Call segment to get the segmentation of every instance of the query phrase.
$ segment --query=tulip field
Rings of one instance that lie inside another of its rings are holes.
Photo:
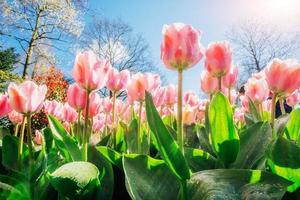
[[[239,67],[234,64],[233,55],[229,42],[213,42],[204,47],[200,42],[201,33],[190,25],[175,23],[162,27],[161,60],[165,67],[176,72],[178,76],[177,85],[163,85],[159,75],[152,73],[132,73],[127,70],[119,71],[107,61],[99,59],[93,51],[83,51],[75,57],[72,72],[73,83],[67,87],[65,102],[47,99],[47,86],[28,79],[17,83],[11,82],[5,92],[0,95],[0,118],[7,117],[13,125],[12,129],[4,126],[0,128],[0,199],[20,200],[31,199],[109,199],[160,200],[185,200],[300,199],[300,106],[300,63],[294,60],[274,58],[261,72],[253,74],[243,85],[242,89],[238,89],[237,82]],[[183,91],[183,74],[193,67],[201,67],[200,60],[204,61],[203,70],[199,77],[199,91]],[[33,127],[33,118],[42,112],[46,115],[47,128],[39,129]],[[99,91],[104,88],[108,89],[110,95],[106,97],[101,96]],[[206,98],[198,97],[201,90]],[[291,108],[288,113],[286,107]]]

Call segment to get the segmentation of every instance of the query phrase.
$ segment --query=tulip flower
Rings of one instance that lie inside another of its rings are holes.
[[[245,95],[249,97],[255,104],[259,104],[261,103],[268,98],[269,94],[268,86],[266,80],[263,78],[261,78],[253,76],[254,77],[249,78],[246,84],[245,85]]]
[[[34,113],[38,111],[42,108],[43,102],[45,98],[47,91],[47,87],[44,85],[39,86],[34,83],[34,82],[30,81],[26,81],[17,86],[15,83],[11,83],[8,88],[9,100],[11,107],[15,110],[20,113],[26,114],[30,114]]]
[[[207,50],[206,48],[205,57],[205,68],[210,74],[218,79],[218,88],[220,92],[221,90],[222,77],[226,75],[229,71],[232,65],[232,53],[228,42],[215,42],[210,44],[209,44]]]
[[[228,73],[223,77],[222,82],[222,83],[224,86],[225,87],[230,89],[230,88],[234,87],[235,83],[236,84],[238,73],[238,68],[234,65],[232,65]]]
[[[118,92],[122,90],[126,89],[126,87],[130,77],[130,72],[127,70],[123,70],[119,72],[117,69],[113,68],[111,68],[108,73],[108,79],[106,83],[106,87],[113,92]]]
[[[31,132],[31,115],[41,109],[47,92],[47,88],[45,85],[37,86],[34,82],[30,81],[25,81],[17,86],[15,83],[10,83],[8,90],[10,104],[13,109],[18,112],[24,114],[27,119],[27,134],[28,139],[29,155],[30,159],[32,159],[34,155],[33,154],[32,137]],[[20,160],[23,150],[23,145],[24,131],[21,131],[20,142],[19,140],[18,160],[20,166]],[[22,127],[26,126],[25,125],[25,119],[23,124]]]
[[[77,110],[78,111],[80,111],[84,109],[86,105],[87,93],[87,91],[86,90],[81,88],[77,83],[73,83],[68,87],[67,94],[67,100],[70,106]]]
[[[133,103],[135,101],[144,101],[145,96],[145,92],[148,86],[148,83],[147,78],[144,74],[138,73],[134,75],[133,75],[127,87],[127,93],[129,102]]]
[[[82,113],[85,118],[89,118],[96,116],[99,112],[101,107],[101,102],[102,104],[101,98],[98,93],[94,92],[92,92],[90,96],[90,102],[88,112],[88,116],[86,117],[86,113]]]
[[[175,23],[170,25],[165,25],[162,32],[163,36],[163,40],[161,46],[161,59],[164,63],[166,67],[173,70],[177,70],[178,74],[178,82],[177,119],[177,141],[180,148],[183,153],[183,148],[184,140],[183,135],[182,102],[182,98],[183,70],[190,68],[197,64],[203,56],[202,49],[199,43],[200,32],[193,28],[192,26],[181,23]]]
[[[162,101],[164,101],[165,93],[165,89],[164,87],[160,87],[156,89],[153,93],[153,100],[154,104],[157,108],[161,106],[164,102]]]
[[[298,90],[295,91],[290,95],[286,98],[286,102],[289,106],[293,107],[299,103],[300,101],[300,94]]]
[[[245,122],[244,113],[243,109],[241,108],[236,108],[234,114],[234,120],[236,123],[239,122],[244,123]]]
[[[192,26],[181,23],[176,23],[169,25],[164,25],[162,32],[163,36],[163,40],[161,44],[161,59],[164,63],[167,68],[174,70],[182,70],[186,69],[195,65],[199,62],[203,55],[203,51],[199,43],[200,36],[200,32],[192,27]]]
[[[38,130],[35,131],[35,135],[33,139],[33,140],[35,144],[40,145],[42,144],[42,140],[43,136],[42,138],[42,133]]]
[[[6,94],[2,94],[4,95],[0,95],[0,119],[8,114],[12,110],[10,105],[9,102],[8,95]]]
[[[265,74],[269,89],[273,92],[272,100],[271,123],[274,128],[275,113],[276,97],[280,98],[280,103],[282,108],[282,98],[283,98],[294,92],[295,90],[299,88],[300,84],[300,64],[293,60],[287,60],[273,59],[267,66],[265,69]]]
[[[184,104],[188,104],[189,106],[194,107],[198,106],[199,102],[199,98],[195,93],[191,91],[188,91],[184,94],[183,99]]]
[[[201,74],[200,83],[202,91],[210,95],[210,97],[216,92],[218,91],[218,79],[212,76],[208,71],[204,70]]]
[[[86,89],[89,93],[94,90],[97,90],[101,88],[105,85],[107,78],[108,73],[111,67],[109,63],[110,62],[100,60],[92,51],[84,51],[84,52],[77,54],[75,61],[73,73],[73,76],[75,80],[82,88]]]
[[[9,114],[8,112],[8,117],[11,122],[15,125],[22,123],[24,117],[23,114],[19,113],[14,110],[12,110]]]
[[[69,123],[74,123],[77,119],[78,115],[75,109],[71,107],[68,103],[65,103],[63,107],[62,114],[63,121],[65,121]]]
[[[177,104],[177,94],[178,94],[177,90],[177,86],[176,86],[172,84],[169,85],[165,87],[164,101],[164,105],[168,106],[169,107],[173,106],[176,102]]]
[[[196,113],[197,115],[196,109],[198,108],[194,107],[191,107],[191,106],[187,104],[187,106],[186,104],[183,108],[183,123],[189,125],[193,124],[194,122],[195,124],[196,118]]]
[[[63,120],[63,107],[64,107],[62,103],[55,100],[51,101],[46,100],[44,103],[44,110],[46,114],[50,114],[54,116],[60,120]]]

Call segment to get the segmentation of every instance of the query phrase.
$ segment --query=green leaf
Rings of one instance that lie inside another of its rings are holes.
[[[280,136],[276,141],[271,150],[269,154],[269,160],[270,158],[275,165],[282,167],[286,167],[295,169],[300,168],[300,147],[297,146],[297,145],[290,141]]]
[[[298,109],[294,109],[290,114],[290,118],[286,126],[287,130],[287,135],[289,139],[296,141],[297,145],[300,145],[300,135],[299,137],[300,131],[300,108],[296,108]]]
[[[289,186],[288,191],[292,192],[296,190],[300,185],[300,149],[297,145],[290,141],[280,136],[272,147],[271,151],[269,152],[269,156],[268,165],[270,168],[272,172],[289,180],[294,182],[294,184]]]
[[[116,134],[116,146],[115,148],[117,151],[124,152],[126,151],[126,144],[125,140],[124,131],[123,127],[120,125],[119,124]]]
[[[95,188],[99,186],[100,184],[98,177],[99,175],[99,171],[97,167],[91,163],[87,162],[81,162],[74,162],[68,163],[62,166],[55,171],[50,175],[50,181],[53,187],[61,194],[72,199],[78,198],[78,197],[87,195],[88,193],[93,192]]]
[[[253,101],[248,97],[249,107],[250,113],[252,116],[252,120],[253,118],[254,122],[258,122],[262,120],[261,117],[261,116],[258,111]]]
[[[102,138],[102,140],[95,146],[106,146],[108,143],[110,139],[111,135],[110,134],[105,136]]]
[[[258,170],[227,169],[218,169],[214,170],[209,170],[203,171],[193,174],[191,178],[188,182],[187,187],[189,200],[193,200],[230,199],[254,199],[258,200],[273,199],[281,199],[285,192],[287,187],[290,183],[290,182],[282,178],[271,173]]]
[[[199,125],[197,126],[196,126],[198,141],[199,139],[200,148],[205,151],[211,154],[211,155],[215,155],[215,154],[211,146],[209,138],[209,134],[204,126]]]
[[[124,155],[123,160],[123,165],[124,171],[126,178],[126,184],[127,190],[133,200],[171,200],[178,199],[178,195],[180,187],[180,183],[166,165],[163,160],[157,160],[145,155],[130,154],[128,155]]]
[[[53,135],[53,137],[58,148],[64,156],[68,161],[77,161],[82,160],[82,155],[80,150],[76,143],[76,142],[67,132],[64,128],[62,124],[54,117],[50,115],[48,115],[48,117],[49,125]]]
[[[172,137],[164,124],[157,111],[154,105],[151,95],[146,91],[146,110],[147,118],[149,126],[155,137],[158,144],[158,149],[166,164],[177,177],[181,180],[185,180],[190,178],[190,172],[186,161],[178,145]]]
[[[94,199],[111,199],[113,194],[114,180],[114,176],[112,166],[108,159],[103,155],[99,152],[95,146],[89,146],[88,155],[88,161],[94,163],[92,164],[96,165],[100,173],[99,175],[99,179],[101,184],[101,186],[97,191],[94,197]]]
[[[0,127],[0,147],[2,147],[2,141],[5,135],[10,135],[9,129],[5,127]]]
[[[290,116],[291,115],[285,114],[283,115],[282,115],[278,118],[275,120],[274,127],[275,132],[279,135],[282,135],[284,132],[286,128],[286,126],[289,120]]]
[[[48,128],[43,129],[43,135],[45,140],[45,144],[46,152],[49,153],[53,147],[53,136],[50,128],[46,127]]]
[[[195,124],[191,124],[193,125],[184,125],[184,131],[185,141],[185,145],[186,147],[195,148],[199,148],[199,140],[197,136],[197,129]]]
[[[137,153],[137,138],[136,140],[138,133],[138,123],[136,118],[133,118],[128,129],[128,130],[125,131],[125,137],[127,149],[127,153]]]
[[[235,130],[234,125],[233,118],[233,114],[231,106],[228,100],[222,93],[218,92],[213,98],[210,104],[209,109],[209,119],[211,131],[211,136],[213,148],[224,163],[226,165],[235,161],[236,158],[239,151],[239,137]]]
[[[98,151],[107,159],[113,164],[120,168],[121,170],[122,168],[122,155],[116,151],[108,147],[104,146],[98,146],[100,147],[96,147],[97,151]]]
[[[15,136],[10,135],[6,135],[3,139],[2,154],[2,163],[7,169],[12,170],[18,170],[18,160],[17,162],[18,154],[18,145],[19,139]],[[24,146],[26,145],[23,146],[24,150],[25,150]]]
[[[272,140],[272,131],[271,126],[267,123],[259,122],[244,130],[240,135],[240,150],[237,157],[235,162],[232,165],[233,168],[246,169],[253,169],[259,161],[260,159],[264,157],[269,146]]]
[[[216,164],[216,159],[208,153],[200,149],[186,148],[185,149],[184,154],[185,152],[185,157],[187,161],[192,172],[196,172],[204,170],[211,169],[215,168]]]
[[[13,175],[9,174],[11,175],[0,175],[0,199],[13,200],[17,199],[20,200],[24,200],[31,199],[30,196],[28,181],[26,184],[26,181],[20,178],[13,177]]]

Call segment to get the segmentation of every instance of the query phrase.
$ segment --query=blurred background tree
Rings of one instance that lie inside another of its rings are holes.
[[[282,32],[280,28],[270,24],[264,23],[258,20],[252,19],[254,20],[247,20],[243,21],[239,24],[233,25],[226,35],[228,39],[231,43],[233,47],[234,57],[238,64],[240,69],[239,74],[239,83],[242,84],[250,77],[252,73],[255,73],[260,71],[274,58],[286,59],[294,55],[300,48],[300,36],[299,32],[295,32],[283,31]]]

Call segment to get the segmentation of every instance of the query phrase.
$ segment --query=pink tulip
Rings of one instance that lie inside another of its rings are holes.
[[[218,92],[218,82],[217,78],[213,77],[208,71],[204,70],[203,72],[202,70],[200,82],[202,91],[208,94],[212,94],[216,92],[217,90]]]
[[[240,98],[241,104],[244,110],[244,111],[249,112],[249,97],[248,97],[245,95],[241,95]]]
[[[112,67],[108,73],[108,79],[106,83],[107,88],[112,91],[117,92],[125,89],[129,80],[130,76],[130,72],[128,70],[124,70],[119,72],[117,69],[113,68]]]
[[[145,74],[138,73],[134,75],[133,76],[129,83],[127,87],[127,91],[128,99],[131,103],[135,101],[143,101],[145,97],[145,91],[146,91],[148,87],[148,83],[147,76],[143,75]]]
[[[190,91],[189,91],[185,93],[183,97],[183,100],[184,104],[187,104],[192,107],[198,106],[199,102],[199,98],[194,92]]]
[[[243,109],[241,108],[236,108],[234,114],[234,121],[236,122],[240,122],[244,123],[245,122],[244,113]]]
[[[153,100],[154,104],[156,107],[160,107],[164,102],[165,93],[165,89],[164,87],[160,87],[156,89],[153,93]]]
[[[74,83],[70,85],[67,91],[67,100],[70,106],[71,106],[78,111],[84,109],[86,105],[87,94],[86,90],[82,89],[77,83]]]
[[[70,123],[66,121],[64,121],[63,124],[62,124],[65,129],[69,134],[71,130],[71,128]]]
[[[161,82],[160,81],[160,76],[158,74],[146,73],[145,74],[147,82],[147,88],[146,90],[151,93],[157,89],[158,88],[159,88]]]
[[[70,123],[74,123],[77,119],[78,115],[75,109],[71,107],[68,103],[65,103],[63,107],[63,110],[62,115],[63,121],[66,121]]]
[[[225,86],[223,87],[230,88],[234,87],[234,86],[236,83],[238,72],[238,68],[236,66],[232,65],[228,73],[224,76],[222,80],[223,81],[222,83],[224,84],[221,84]]]
[[[292,60],[287,60],[273,59],[267,66],[265,69],[266,80],[268,84],[270,90],[275,93],[280,97],[284,97],[292,93],[297,89],[299,88],[300,84],[300,64]]]
[[[90,98],[90,103],[88,112],[88,116],[89,118],[93,117],[99,113],[101,104],[102,102],[100,96],[96,92],[92,92],[94,93],[91,93]],[[82,112],[83,116],[85,115],[85,112]]]
[[[196,116],[196,121],[201,122],[203,122],[205,119],[205,114],[206,106],[209,101],[206,99],[202,99],[204,100],[200,100],[198,106],[197,105]]]
[[[248,96],[255,104],[255,102],[260,103],[267,99],[269,95],[269,92],[267,83],[265,79],[263,78],[259,78],[258,76],[254,77],[256,76],[249,78],[245,86],[245,95]]]
[[[177,86],[176,86],[172,84],[169,85],[165,87],[164,101],[164,105],[169,106],[173,106],[176,102],[177,104],[177,97],[178,93],[177,92]]]
[[[57,100],[50,101],[46,100],[44,103],[44,109],[46,114],[50,114],[54,116],[60,120],[63,120],[63,111],[64,107],[62,103],[60,102],[55,101]]]
[[[93,119],[93,131],[95,132],[99,132],[103,131],[103,130],[105,126],[105,124],[107,120],[105,114],[100,114],[96,115]]]
[[[73,73],[74,78],[77,83],[83,88],[89,91],[97,90],[98,89],[102,88],[105,84],[107,77],[109,71],[111,67],[109,63],[110,62],[100,60],[92,51],[84,51],[84,52],[77,54],[75,61]]]
[[[1,118],[7,115],[12,110],[10,105],[9,103],[9,99],[7,94],[2,94],[4,95],[0,95],[0,118]]]
[[[228,42],[215,42],[210,44],[206,50],[205,55],[205,67],[207,71],[215,77],[221,77],[227,74],[228,70],[229,71],[232,64],[232,53]]]
[[[223,94],[229,98],[230,96],[229,102],[230,100],[231,105],[233,105],[237,102],[236,101],[238,95],[236,91],[237,90],[231,89],[231,90],[226,89],[222,89],[225,91],[222,91]],[[229,92],[230,91],[230,95],[228,94]]]
[[[41,109],[47,92],[47,87],[44,85],[39,86],[34,83],[34,82],[30,81],[26,81],[18,85],[14,83],[10,83],[8,90],[10,104],[13,109],[20,113],[26,114],[30,113],[34,113]]]
[[[270,112],[271,110],[272,104],[272,100],[270,99],[268,99],[263,102],[262,103],[262,107],[263,111]]]
[[[286,102],[289,106],[293,107],[299,103],[300,101],[300,94],[298,90],[295,91],[290,95],[286,98]]]
[[[14,110],[12,110],[9,114],[8,112],[8,117],[10,120],[14,125],[22,123],[24,117],[23,114],[19,113]]]
[[[33,139],[33,140],[35,144],[40,145],[42,144],[43,136],[42,138],[42,133],[38,130],[35,131],[35,135]]]
[[[182,69],[186,69],[193,66],[199,62],[203,55],[199,42],[200,36],[200,32],[192,27],[192,26],[181,23],[176,23],[169,25],[164,25],[162,32],[163,36],[163,40],[161,46],[161,58],[167,68],[175,70]]]
[[[113,100],[108,97],[105,98],[103,98],[101,99],[102,103],[102,111],[105,113],[111,113],[112,111],[113,106],[112,101]]]
[[[195,123],[196,119],[196,108],[194,107],[188,106],[190,105],[185,105],[183,108],[183,116],[182,114],[183,122],[184,124],[191,125],[193,123]]]

